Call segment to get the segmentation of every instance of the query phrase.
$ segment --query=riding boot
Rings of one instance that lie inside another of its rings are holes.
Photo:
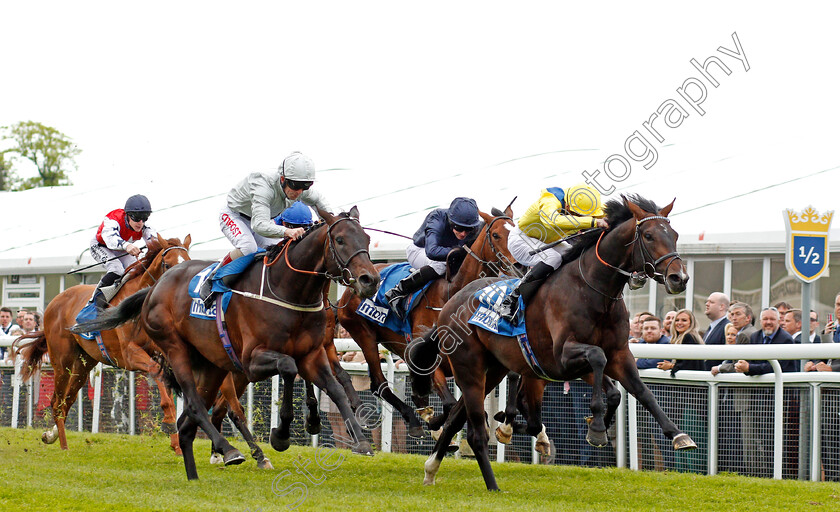
[[[390,308],[400,320],[404,320],[404,312],[400,305],[401,301],[411,294],[419,290],[426,284],[440,276],[432,267],[427,265],[422,267],[402,280],[392,289],[387,291],[384,296]]]
[[[106,295],[105,290],[111,291],[111,287],[121,279],[121,275],[114,272],[107,272],[100,280],[95,289],[88,303],[89,304],[93,303],[98,311],[100,312],[106,308],[110,299],[113,298],[113,293]]]
[[[210,309],[214,303],[216,292],[213,291],[212,286],[212,282],[215,278],[216,273],[225,265],[229,263],[233,260],[231,257],[231,253],[228,253],[220,260],[218,264],[202,284],[199,290],[199,295],[206,309]]]
[[[500,316],[510,322],[514,322],[519,308],[519,298],[522,297],[524,302],[527,304],[537,291],[544,280],[553,272],[554,268],[550,265],[543,262],[539,262],[534,267],[530,268],[528,272],[522,277],[519,283],[513,291],[503,300],[498,309]]]

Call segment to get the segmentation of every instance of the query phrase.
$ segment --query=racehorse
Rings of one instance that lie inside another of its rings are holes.
[[[239,464],[245,459],[212,425],[207,409],[212,404],[227,373],[241,370],[250,382],[263,380],[278,373],[282,353],[293,357],[301,377],[326,390],[352,431],[355,453],[372,454],[371,447],[351,409],[347,398],[331,371],[323,345],[324,328],[326,317],[322,300],[324,287],[328,278],[340,281],[367,298],[375,293],[379,282],[379,276],[368,255],[369,238],[358,221],[358,211],[355,206],[348,212],[336,216],[324,211],[318,211],[325,222],[310,229],[303,238],[273,247],[265,257],[245,270],[237,282],[225,316],[231,355],[223,348],[215,323],[193,318],[186,314],[192,301],[187,290],[190,280],[210,263],[193,261],[169,271],[151,288],[138,292],[94,321],[78,326],[83,330],[112,327],[139,316],[139,324],[164,353],[185,396],[185,409],[178,422],[179,443],[183,451],[185,468],[189,480],[198,478],[192,446],[198,427],[202,428],[211,439],[215,450],[223,454],[225,464]],[[221,297],[217,297],[217,309],[221,307]],[[272,429],[271,438],[275,438],[277,429]]]
[[[397,409],[408,426],[408,436],[419,438],[424,437],[424,430],[413,409],[397,397],[389,386],[381,368],[377,344],[381,343],[388,350],[402,357],[408,341],[425,333],[436,323],[440,309],[448,299],[467,284],[480,277],[497,276],[504,272],[512,274],[515,260],[507,249],[508,227],[514,225],[511,219],[512,211],[509,205],[504,213],[493,208],[493,217],[479,211],[483,223],[475,240],[466,247],[468,255],[452,279],[435,279],[410,313],[412,336],[403,336],[360,315],[357,311],[362,299],[350,289],[345,292],[338,304],[338,321],[348,332],[363,351],[369,370],[372,393]],[[437,418],[429,420],[433,412],[430,408],[423,410],[427,403],[424,397],[416,396],[412,397],[433,431],[439,428],[449,410],[456,402],[446,383],[446,374],[452,375],[445,363],[435,371],[433,381],[434,389],[443,402],[444,414]],[[380,271],[388,265],[380,264],[376,267]]]
[[[23,357],[22,377],[27,380],[42,364],[43,355],[48,352],[53,369],[55,382],[51,403],[55,425],[54,430],[45,431],[41,439],[49,445],[58,437],[62,450],[68,449],[65,431],[65,421],[69,410],[75,402],[78,392],[87,380],[90,370],[99,362],[132,371],[141,371],[154,377],[157,383],[164,415],[162,429],[170,435],[170,445],[177,454],[181,452],[175,430],[176,413],[174,403],[161,377],[159,364],[151,358],[156,349],[147,337],[130,326],[102,332],[101,337],[104,349],[100,350],[96,340],[88,340],[72,333],[67,329],[75,324],[75,317],[88,301],[94,289],[93,285],[76,285],[62,292],[52,300],[45,310],[43,318],[44,329],[21,336],[15,341],[16,349]],[[165,271],[190,258],[187,252],[192,238],[188,234],[183,243],[177,238],[167,240],[160,235],[150,241],[145,256],[127,268],[122,280],[123,284],[111,302],[115,305],[138,290],[152,285]],[[24,339],[30,342],[21,344]]]
[[[474,451],[488,490],[499,490],[490,463],[483,402],[486,393],[493,389],[509,370],[530,378],[541,377],[556,380],[570,380],[592,373],[592,383],[602,382],[605,388],[612,385],[605,375],[617,380],[652,414],[676,450],[696,448],[695,443],[666,416],[647,387],[640,379],[634,358],[628,347],[628,314],[621,292],[631,276],[636,284],[646,276],[664,285],[669,294],[681,293],[685,288],[688,277],[676,248],[677,233],[670,227],[668,217],[674,202],[661,209],[652,202],[636,195],[608,202],[605,209],[610,228],[600,228],[580,237],[564,257],[564,264],[549,277],[526,307],[525,316],[527,334],[536,362],[527,363],[517,340],[470,327],[466,322],[479,305],[474,294],[496,281],[488,278],[470,284],[448,301],[440,315],[439,328],[409,346],[410,364],[416,380],[424,380],[428,389],[429,374],[442,348],[446,353],[463,396],[451,411],[434,451],[425,464],[424,484],[432,485],[449,442],[465,422],[469,421],[468,442]],[[587,439],[592,445],[607,445],[602,386],[595,385],[590,405],[592,412]]]

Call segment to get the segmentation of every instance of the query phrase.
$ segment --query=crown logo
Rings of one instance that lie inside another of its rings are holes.
[[[787,208],[786,212],[790,227],[792,231],[819,232],[828,233],[833,215],[833,211],[829,211],[821,215],[813,207],[809,206],[799,214],[793,210]]]

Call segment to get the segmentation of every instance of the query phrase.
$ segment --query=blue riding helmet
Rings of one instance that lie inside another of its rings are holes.
[[[454,199],[450,205],[447,213],[450,221],[453,224],[467,228],[475,228],[480,224],[481,220],[478,213],[478,206],[473,198],[458,197]]]
[[[312,213],[311,209],[306,205],[299,201],[298,201],[278,215],[273,221],[280,226],[283,223],[300,226],[309,226],[313,224]]]

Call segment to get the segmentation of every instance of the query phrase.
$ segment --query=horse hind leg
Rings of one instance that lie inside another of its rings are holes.
[[[591,417],[587,418],[588,428],[586,439],[589,444],[596,447],[605,447],[608,443],[607,429],[605,423],[605,406],[603,400],[603,394],[602,383],[607,360],[605,353],[601,347],[568,341],[564,344],[561,361],[565,369],[581,369],[588,365],[592,371],[592,397],[590,403]]]
[[[308,381],[304,381],[306,393],[306,404],[308,412],[304,425],[306,432],[311,435],[317,435],[321,433],[321,423],[320,412],[318,408],[318,403],[312,383]]]
[[[507,376],[508,380],[507,384],[508,391],[505,410],[497,413],[494,417],[500,423],[497,427],[495,433],[496,439],[503,444],[510,444],[514,431],[515,419],[518,413],[517,402],[517,397],[521,380],[521,375],[510,371]]]
[[[436,475],[439,470],[441,462],[448,452],[453,438],[461,430],[467,419],[465,405],[462,398],[455,405],[451,410],[442,428],[443,430],[436,442],[434,450],[424,464],[424,485],[434,485]]]
[[[55,384],[51,404],[54,416],[55,426],[53,430],[45,432],[41,439],[46,443],[50,444],[55,441],[56,434],[62,450],[68,450],[65,427],[65,422],[70,409],[75,402],[78,392],[87,381],[89,373],[95,364],[94,360],[80,354],[74,360],[69,371],[61,364],[54,366],[54,374]]]
[[[279,355],[277,362],[277,368],[283,381],[283,396],[281,406],[279,413],[279,426],[275,428],[271,429],[269,440],[273,449],[277,451],[286,451],[290,446],[290,430],[294,417],[293,399],[294,393],[294,384],[298,369],[293,359],[286,355]]]

